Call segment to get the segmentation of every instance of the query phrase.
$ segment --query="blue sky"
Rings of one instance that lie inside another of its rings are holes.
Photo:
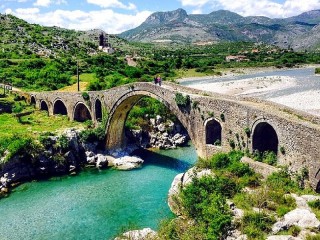
[[[272,18],[293,16],[309,10],[320,9],[320,0],[158,0],[62,0],[0,0],[0,12],[12,14],[29,22],[49,26],[56,26],[73,29],[86,30],[98,28],[104,30],[109,33],[119,33],[135,27],[139,25],[151,14],[158,11],[170,11],[179,8],[185,9],[189,14],[202,13],[208,13],[218,10],[223,9],[232,11],[244,16],[255,15],[271,17]]]

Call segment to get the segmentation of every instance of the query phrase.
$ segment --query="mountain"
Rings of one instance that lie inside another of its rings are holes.
[[[96,29],[88,31],[78,31],[60,28],[58,27],[46,27],[35,24],[31,24],[14,16],[5,14],[0,14],[0,59],[11,58],[28,58],[34,55],[47,57],[66,56],[85,56],[97,53],[99,42],[99,36],[103,30]],[[113,35],[109,35],[109,41],[113,47],[121,47],[122,50],[128,42]]]
[[[284,48],[292,48],[296,50],[314,50],[320,48],[320,40],[318,32],[320,23],[320,10],[309,11],[293,17],[280,19],[272,19],[267,17],[255,16],[244,17],[238,14],[224,10],[215,11],[208,14],[192,14],[188,15],[186,11],[182,9],[166,12],[156,12],[149,16],[141,25],[136,28],[124,32],[118,35],[128,41],[149,42],[166,42],[189,43],[200,43],[224,41],[243,41],[264,42],[270,44],[274,44]]]

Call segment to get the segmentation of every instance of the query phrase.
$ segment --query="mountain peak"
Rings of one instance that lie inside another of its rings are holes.
[[[172,22],[179,21],[179,22],[184,20],[184,19],[188,17],[188,16],[187,12],[183,9],[179,8],[179,9],[173,11],[163,12],[157,12],[152,14],[146,19],[145,24],[154,25],[162,24]]]

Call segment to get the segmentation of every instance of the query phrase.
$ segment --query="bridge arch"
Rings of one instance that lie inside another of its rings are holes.
[[[138,91],[132,91],[125,94],[115,102],[111,108],[106,129],[106,148],[109,150],[121,149],[125,147],[127,142],[124,129],[125,122],[130,111],[135,104],[143,97],[150,97],[158,100],[161,102],[175,115],[186,130],[193,144],[196,144],[192,136],[190,129],[188,128],[187,119],[182,117],[181,111],[176,107],[173,106],[173,104],[169,104],[169,102],[161,96],[160,97],[157,93],[142,90]]]
[[[82,122],[89,120],[92,120],[91,114],[87,106],[82,102],[79,102],[75,105],[73,113],[73,118],[75,121]]]
[[[64,103],[61,99],[57,99],[57,101],[56,99],[53,105],[53,115],[59,114],[63,115],[67,115],[68,114],[66,106]]]
[[[102,121],[103,115],[102,104],[99,98],[97,98],[94,103],[94,112],[96,121],[100,121],[98,122]]]
[[[275,153],[276,155],[278,152],[278,148],[279,142],[278,135],[275,129],[272,125],[265,121],[262,121],[257,123],[254,127],[252,137],[252,147],[253,151],[257,150],[260,152],[271,151]]]
[[[47,103],[45,102],[47,101],[41,100],[40,105],[40,110],[47,111],[49,111],[49,108]]]
[[[222,139],[222,127],[219,121],[218,121],[214,118],[210,118],[206,120],[205,124],[205,128],[206,144],[214,145],[218,146],[221,145]]]
[[[31,96],[30,101],[31,106],[32,105],[36,105],[36,100],[35,96]]]

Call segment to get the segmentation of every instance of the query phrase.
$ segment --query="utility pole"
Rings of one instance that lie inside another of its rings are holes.
[[[79,93],[80,89],[80,85],[79,80],[80,82],[79,75],[79,61],[77,58],[77,89]]]

